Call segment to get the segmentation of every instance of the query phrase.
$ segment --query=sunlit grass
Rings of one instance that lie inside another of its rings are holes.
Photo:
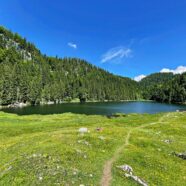
[[[171,154],[174,152],[185,152],[186,143],[186,113],[180,113],[161,114],[151,115],[147,114],[141,115],[135,114],[125,115],[115,118],[110,119],[104,116],[90,116],[73,114],[69,113],[65,114],[41,116],[42,115],[20,116],[0,112],[0,185],[99,185],[102,175],[104,163],[111,158],[119,147],[122,146],[129,131],[132,130],[128,145],[122,151],[113,166],[112,172],[113,174],[112,185],[135,185],[134,181],[124,177],[124,173],[116,167],[118,165],[127,164],[132,166],[135,173],[146,181],[150,185],[184,185],[186,180],[185,174],[186,170],[186,165],[185,161]],[[83,135],[79,134],[78,129],[81,127],[87,127],[90,132]],[[141,128],[138,126],[146,125],[159,121],[159,123]],[[163,141],[167,139],[171,140],[170,145]],[[101,127],[103,131],[97,131],[96,127]],[[163,118],[161,122],[159,118]]]

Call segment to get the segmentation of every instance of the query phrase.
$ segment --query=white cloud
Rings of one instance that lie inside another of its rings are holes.
[[[175,69],[172,69],[164,68],[159,72],[164,73],[168,73],[172,72],[174,74],[181,74],[185,72],[186,72],[186,66],[179,66]]]
[[[177,74],[181,74],[185,72],[186,72],[186,66],[179,66],[175,69],[172,69],[164,68],[159,72],[162,73],[170,73]],[[143,75],[141,75],[134,77],[134,80],[138,82],[142,80],[142,79],[146,77],[146,76],[142,74]]]
[[[127,58],[132,57],[132,50],[130,48],[120,47],[117,47],[113,48],[108,51],[103,55],[101,59],[101,63],[105,63],[111,61],[115,61],[115,62],[124,58]]]
[[[173,71],[167,68],[164,68],[159,72],[164,73],[168,73]]]
[[[134,80],[138,82],[142,80],[142,79],[146,77],[146,76],[142,74],[143,75],[141,75],[134,77]]]
[[[77,49],[77,44],[70,42],[69,41],[68,46],[72,48]]]

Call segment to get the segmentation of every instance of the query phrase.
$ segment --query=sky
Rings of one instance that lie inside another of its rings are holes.
[[[18,33],[36,45],[40,49],[42,53],[50,56],[67,57],[76,57],[81,58],[112,73],[123,76],[134,78],[138,81],[147,75],[156,72],[166,72],[181,73],[186,70],[186,0],[91,0],[37,0],[27,1],[25,0],[0,0],[0,24],[14,32]]]

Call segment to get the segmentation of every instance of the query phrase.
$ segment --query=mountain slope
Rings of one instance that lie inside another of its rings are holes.
[[[186,73],[173,75],[173,73],[154,73],[156,74],[152,74],[143,79],[139,84],[141,88],[143,95],[145,99],[149,99],[161,102],[184,103],[186,102]]]
[[[172,80],[174,76],[173,73],[154,73],[152,74],[151,74],[140,81],[140,86],[144,88],[152,87],[153,86],[159,84],[161,84],[168,81]]]
[[[93,101],[94,100],[135,100],[140,96],[138,84],[134,81],[130,79],[114,75],[90,64],[83,60],[75,58],[63,58],[65,59],[50,57],[45,56],[47,55],[42,55],[40,51],[32,44],[24,39],[20,36],[9,31],[2,27],[0,27],[0,104],[5,105],[12,104],[16,102],[21,102],[35,104],[51,101],[55,102],[70,101],[76,99],[78,99],[83,102],[87,100]]]

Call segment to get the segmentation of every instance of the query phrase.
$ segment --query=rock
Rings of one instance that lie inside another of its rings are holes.
[[[127,173],[132,173],[133,171],[132,167],[128,165],[122,165],[117,167],[121,169],[124,171],[129,172]]]
[[[172,140],[167,139],[165,140],[161,140],[164,142],[168,144],[172,143]]]
[[[137,176],[125,173],[125,177],[129,178],[130,177],[131,178],[139,184],[144,186],[148,186],[148,184],[143,180]]]
[[[88,133],[88,129],[86,128],[80,128],[79,131],[79,133],[84,134],[84,133]]]
[[[8,106],[10,108],[21,108],[27,106],[27,104],[25,103],[21,103],[17,102]]]
[[[184,160],[186,160],[186,152],[182,153],[177,153],[173,152],[174,155]]]
[[[133,168],[131,166],[127,165],[122,165],[117,167],[123,170],[124,171],[129,173],[125,173],[125,177],[130,178],[131,178],[139,184],[144,186],[148,186],[148,184],[143,180],[137,176],[133,175]]]

